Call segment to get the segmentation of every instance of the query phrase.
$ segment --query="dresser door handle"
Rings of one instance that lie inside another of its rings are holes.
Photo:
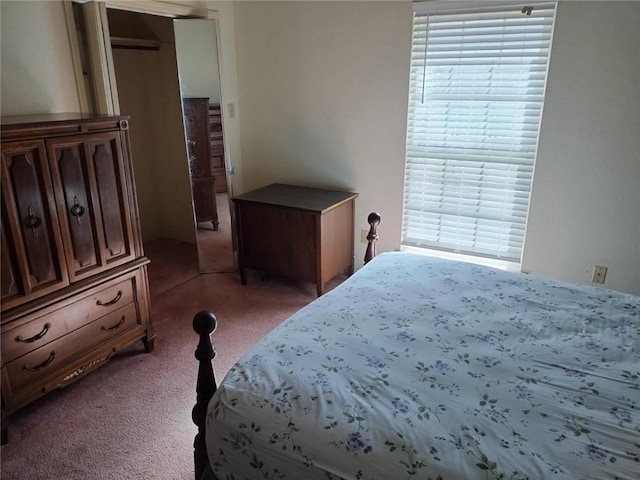
[[[25,339],[22,338],[22,336],[16,336],[15,340],[16,342],[25,343],[32,343],[43,338],[51,327],[51,323],[46,323],[43,328],[42,331],[32,337]]]
[[[116,295],[113,299],[109,301],[104,303],[100,300],[96,300],[96,305],[101,306],[107,307],[113,305],[119,301],[122,295],[122,291],[120,290],[119,290]]]
[[[38,229],[42,223],[42,220],[36,215],[33,209],[30,205],[27,210],[27,216],[24,220],[24,225],[32,230],[33,237],[38,237]]]
[[[44,362],[37,366],[33,367],[26,365],[23,366],[23,369],[31,372],[40,370],[50,365],[54,359],[56,355],[56,351],[52,351],[50,355]]]
[[[126,316],[122,316],[121,320],[116,324],[110,327],[101,326],[101,330],[106,331],[112,331],[117,329],[121,327],[124,323],[126,319]]]
[[[81,224],[81,218],[85,211],[84,207],[82,207],[79,203],[77,196],[75,197],[74,198],[74,205],[71,207],[70,212],[76,219],[78,224]]]

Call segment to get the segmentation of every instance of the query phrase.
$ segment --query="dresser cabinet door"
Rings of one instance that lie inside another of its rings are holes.
[[[227,187],[226,170],[224,149],[223,130],[221,110],[219,104],[209,104],[210,145],[211,157],[211,175],[216,176],[216,192],[227,192]]]
[[[211,177],[210,156],[210,138],[208,108],[208,103],[206,98],[183,98],[183,104],[189,161],[192,179],[207,177]]]
[[[47,141],[52,176],[63,234],[68,240],[65,244],[67,252],[67,263],[71,281],[81,279],[135,258],[130,217],[130,209],[127,194],[128,190],[123,164],[123,156],[120,132],[107,132],[98,134],[56,138]]]
[[[61,236],[44,144],[41,140],[28,141],[2,144],[2,250],[2,300],[3,310],[29,301],[68,285],[69,280],[65,263]],[[5,286],[5,280],[10,281]]]
[[[215,187],[216,187],[215,179],[211,177],[207,178],[192,179],[192,192],[194,207],[196,218],[196,222],[200,223],[201,222],[213,221],[216,229],[217,219],[217,203]]]
[[[1,239],[0,254],[1,255],[0,262],[1,273],[0,284],[2,303],[15,297],[20,294],[18,279],[18,271],[15,263],[15,258],[12,258],[12,251],[10,254],[10,245],[5,235],[8,223],[6,219],[5,210],[5,205],[3,199],[2,211],[2,222],[0,232]]]

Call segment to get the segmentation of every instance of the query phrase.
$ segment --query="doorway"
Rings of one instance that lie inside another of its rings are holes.
[[[199,271],[208,273],[235,270],[235,259],[233,233],[229,199],[233,187],[226,174],[229,159],[224,148],[224,130],[222,120],[217,45],[217,20],[189,19],[175,20],[170,16],[166,16],[107,8],[103,20],[107,25],[111,39],[112,73],[121,112],[130,116],[132,150],[143,238],[146,244],[161,239],[168,239],[193,248]],[[207,98],[212,120],[217,116],[214,130],[208,125],[209,133],[206,144],[210,151],[214,133],[220,137],[215,145],[215,160],[210,153],[212,176],[216,178],[212,202],[217,218],[217,229],[212,222],[197,222],[194,207],[194,192],[198,186],[192,179],[190,164],[194,154],[186,141],[189,136],[188,119],[184,118],[184,99],[195,95]],[[192,33],[207,31],[201,39],[181,38],[180,30]],[[199,54],[200,68],[191,68]],[[207,75],[209,80],[206,92],[201,91]],[[195,22],[181,28],[177,23]],[[181,43],[188,48],[180,48]]]
[[[200,271],[205,272],[234,271],[229,193],[230,188],[226,169],[224,136],[217,41],[217,21],[208,19],[173,19],[173,26],[188,154],[196,228],[196,239]]]

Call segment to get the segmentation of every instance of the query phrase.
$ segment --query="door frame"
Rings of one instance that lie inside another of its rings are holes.
[[[225,166],[227,177],[235,173],[234,165],[229,153],[228,133],[225,124],[223,100],[227,98],[223,81],[225,77],[222,56],[220,25],[220,13],[216,10],[194,7],[173,1],[157,0],[64,0],[68,34],[71,41],[73,62],[78,84],[79,97],[86,99],[82,68],[71,4],[73,2],[82,4],[85,15],[88,52],[93,81],[93,93],[97,109],[96,114],[120,115],[120,111],[114,65],[110,43],[110,36],[107,13],[107,8],[117,9],[172,18],[195,18],[213,20],[217,22],[216,35],[219,80],[224,138]],[[227,188],[230,197],[233,196],[234,182],[227,178]],[[89,113],[90,106],[86,109],[83,113]],[[234,219],[232,213],[232,224]]]
[[[180,4],[169,1],[147,0],[112,0],[98,1],[76,0],[78,4],[82,2],[85,15],[87,36],[92,74],[94,81],[94,94],[98,111],[94,113],[116,115],[120,114],[114,64],[110,44],[110,35],[107,14],[107,8],[123,10],[140,13],[176,18],[188,17],[215,20],[219,21],[220,17],[217,11]],[[216,29],[218,56],[220,60],[220,35],[219,28]],[[67,20],[67,30],[74,29],[74,25]],[[219,60],[219,76],[223,79],[221,62]],[[220,81],[221,98],[225,98],[222,83]],[[69,31],[70,39],[76,32]],[[78,57],[74,63],[80,65]]]
[[[86,100],[81,106],[84,113],[90,113],[84,81],[72,7],[72,3],[82,4],[85,18],[89,60],[93,82],[92,92],[95,100],[95,114],[120,115],[120,110],[107,14],[108,8],[172,18],[190,18],[216,20],[216,37],[221,108],[226,97],[223,79],[227,77],[223,74],[220,18],[220,14],[217,10],[192,6],[175,0],[63,0],[68,34],[70,40],[73,63],[78,87],[79,97]],[[222,121],[224,134],[223,138],[225,155],[224,162],[227,175],[227,191],[230,200],[234,194],[234,183],[231,177],[235,171],[230,155],[230,149],[223,110]],[[231,239],[235,265],[238,265],[236,230],[231,227]],[[230,207],[231,225],[235,224],[235,211]],[[236,113],[230,113],[231,117],[235,117]]]

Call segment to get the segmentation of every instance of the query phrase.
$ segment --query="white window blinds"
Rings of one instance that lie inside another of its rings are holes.
[[[519,262],[523,244],[544,95],[555,8],[555,2],[534,4],[529,16],[524,4],[472,11],[437,13],[415,13],[412,46],[406,160],[402,243]]]

